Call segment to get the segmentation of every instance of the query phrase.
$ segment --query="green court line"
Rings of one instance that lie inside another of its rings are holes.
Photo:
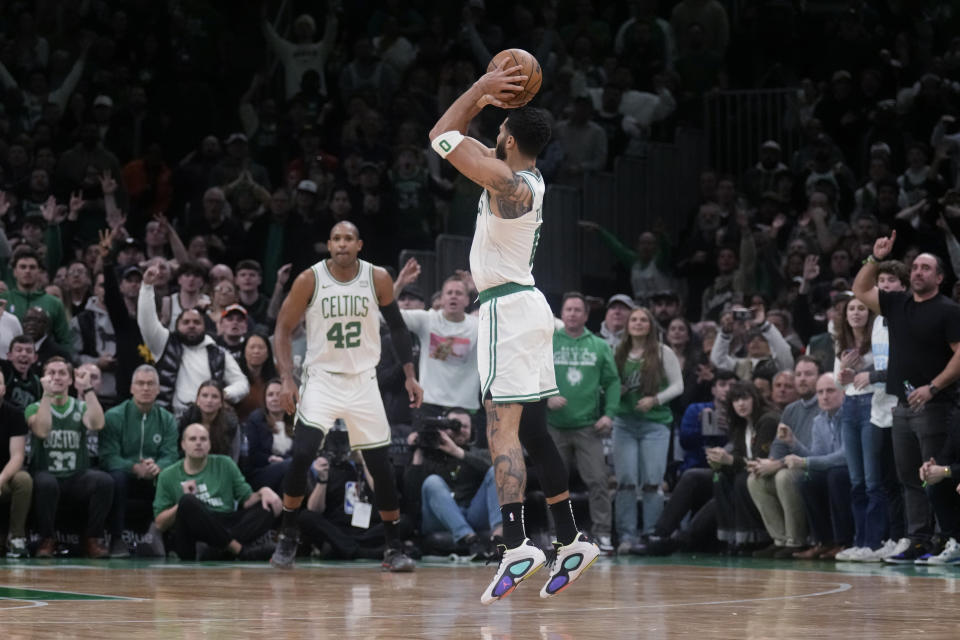
[[[126,601],[139,599],[99,594],[76,593],[76,592],[33,589],[20,587],[0,586],[0,599],[32,601],[88,601],[121,600]]]

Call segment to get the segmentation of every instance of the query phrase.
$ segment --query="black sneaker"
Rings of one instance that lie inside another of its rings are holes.
[[[921,543],[914,543],[903,552],[883,559],[885,563],[896,564],[915,564],[916,560],[924,556],[928,551],[925,545]]]
[[[416,564],[402,549],[394,548],[388,548],[384,554],[382,565],[383,570],[393,572],[414,572]]]
[[[481,539],[479,536],[473,535],[467,541],[468,551],[467,555],[470,557],[471,561],[485,562],[487,560],[490,549],[490,545],[489,541]]]
[[[784,547],[779,546],[772,542],[771,544],[763,548],[753,551],[752,557],[763,559],[773,559],[779,551],[783,549]]]
[[[289,535],[281,533],[278,538],[277,544],[270,559],[270,563],[273,567],[283,569],[292,569],[297,552],[298,546],[298,540],[296,535]]]
[[[277,545],[271,541],[263,543],[243,545],[241,550],[237,557],[240,561],[257,561],[262,562],[271,559]]]

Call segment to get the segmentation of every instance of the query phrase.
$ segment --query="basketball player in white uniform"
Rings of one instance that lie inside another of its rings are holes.
[[[391,434],[377,382],[375,368],[380,358],[380,320],[381,312],[388,325],[406,376],[406,387],[413,407],[421,405],[423,393],[415,377],[410,337],[393,297],[393,281],[386,271],[358,258],[362,243],[356,226],[346,220],[333,226],[327,246],[331,256],[299,274],[279,312],[274,341],[278,372],[282,378],[284,409],[297,415],[291,463],[284,480],[282,532],[271,563],[279,568],[292,568],[297,548],[296,515],[305,493],[308,470],[336,418],[345,421],[352,449],[362,450],[364,461],[373,479],[375,500],[384,525],[387,545],[382,567],[392,571],[413,571],[414,562],[404,554],[396,528],[400,513],[393,471],[388,456]],[[307,347],[300,390],[294,384],[291,334],[305,315]]]
[[[476,140],[463,135],[472,119],[488,104],[503,107],[526,77],[518,74],[519,67],[506,68],[505,64],[482,77],[452,104],[430,132],[432,148],[467,177],[485,188],[480,198],[475,234],[470,255],[471,271],[479,292],[480,310],[478,365],[487,417],[488,436],[502,514],[504,544],[500,546],[501,561],[496,575],[480,599],[486,605],[509,595],[518,584],[545,565],[545,554],[525,536],[522,505],[527,478],[521,443],[535,465],[556,525],[557,553],[540,597],[552,597],[571,584],[600,555],[597,545],[577,529],[569,499],[566,469],[546,426],[546,397],[557,394],[552,351],[554,317],[543,295],[534,286],[532,268],[543,221],[544,180],[535,166],[536,157],[549,141],[551,132],[542,111],[528,107],[511,110],[500,126],[495,149],[489,149]]]

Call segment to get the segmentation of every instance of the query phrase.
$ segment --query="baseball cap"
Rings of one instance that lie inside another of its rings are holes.
[[[675,291],[670,289],[656,291],[648,297],[651,301],[655,300],[664,299],[674,300],[679,301],[679,295]]]
[[[229,135],[226,140],[224,144],[230,144],[234,142],[239,141],[244,143],[248,143],[248,139],[245,134],[238,132],[234,132]]]
[[[134,273],[142,277],[143,273],[142,269],[138,265],[134,264],[135,265],[130,265],[123,269],[121,277],[123,279],[127,278]]]
[[[414,285],[406,285],[400,292],[398,297],[410,297],[415,298],[421,301],[425,301],[424,295],[420,289]]]
[[[365,161],[360,164],[359,168],[359,172],[363,172],[369,170],[371,170],[375,172],[379,172],[379,166],[375,162],[369,161]]]
[[[230,314],[236,312],[240,313],[246,318],[248,314],[246,310],[242,305],[236,304],[231,304],[224,308],[223,312],[221,314],[221,318],[224,318]]]
[[[318,187],[315,181],[309,180],[301,180],[297,186],[297,190],[301,191],[305,191],[316,195],[318,191]]]
[[[93,102],[94,107],[100,106],[113,107],[113,101],[109,96],[100,94],[96,97]]]
[[[631,297],[625,294],[615,294],[608,299],[606,307],[608,308],[615,303],[620,303],[626,306],[630,309],[636,309],[637,305]]]
[[[136,239],[132,237],[128,236],[120,242],[118,246],[118,250],[121,251],[128,249],[143,250],[143,245]]]
[[[779,143],[772,139],[766,141],[761,145],[761,149],[772,149],[777,151],[781,151],[781,147]]]

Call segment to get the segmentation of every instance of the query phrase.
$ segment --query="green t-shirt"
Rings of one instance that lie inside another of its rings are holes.
[[[622,386],[620,404],[618,415],[634,417],[644,420],[669,425],[673,422],[672,413],[669,405],[656,405],[649,412],[643,413],[636,409],[637,402],[644,397],[640,392],[643,360],[635,360],[627,359],[621,374]],[[658,388],[662,390],[669,385],[665,375],[661,371],[661,380]]]
[[[31,471],[47,471],[56,477],[66,477],[86,470],[90,466],[87,445],[87,430],[82,420],[86,409],[85,403],[68,396],[67,402],[62,406],[51,405],[52,423],[50,433],[44,440],[31,433]],[[26,408],[24,414],[27,421],[38,412],[39,403],[33,403]]]
[[[180,460],[162,471],[159,475],[153,508],[155,517],[161,512],[177,504],[184,493],[182,483],[193,480],[196,485],[196,497],[214,511],[224,513],[235,512],[237,503],[243,503],[253,492],[237,466],[229,456],[212,454],[207,459],[205,467],[197,474],[188,474],[184,468],[184,460]]]

